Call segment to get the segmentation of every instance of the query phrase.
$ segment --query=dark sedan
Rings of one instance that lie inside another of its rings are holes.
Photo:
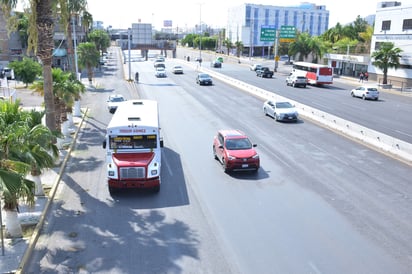
[[[205,73],[199,73],[196,78],[196,83],[200,85],[212,85],[213,83],[212,79],[210,75]]]
[[[220,61],[216,60],[215,60],[211,62],[211,67],[217,68],[221,68],[222,67],[222,63]]]

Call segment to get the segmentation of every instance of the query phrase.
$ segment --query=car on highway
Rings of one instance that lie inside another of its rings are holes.
[[[225,172],[238,171],[252,171],[257,172],[260,167],[260,160],[259,155],[255,149],[257,145],[252,143],[246,134],[240,130],[232,129],[223,129],[218,131],[213,140],[213,152],[214,158],[220,162]]]
[[[379,98],[379,92],[376,86],[370,86],[362,85],[364,86],[360,86],[351,90],[351,96],[354,97],[358,97],[363,99],[366,100],[366,99],[371,100],[378,100]]]
[[[212,66],[210,67],[216,68],[220,68],[222,67],[222,63],[219,61],[217,60],[213,60],[215,61],[212,61],[210,65]]]
[[[262,65],[260,64],[253,64],[249,67],[251,71],[255,71],[262,68]]]
[[[302,75],[299,75],[292,73],[290,75],[286,77],[286,85],[289,86],[289,85],[293,87],[301,87],[306,88],[308,81],[307,77]]]
[[[211,76],[209,74],[205,73],[198,73],[196,77],[196,83],[200,85],[213,85],[213,81]]]
[[[261,68],[256,70],[256,74],[258,77],[267,78],[272,78],[274,73],[275,72],[269,69],[271,68],[267,67],[261,67]]]
[[[158,78],[163,78],[167,76],[166,73],[166,72],[165,68],[161,67],[157,67],[155,72],[155,76]]]
[[[166,67],[165,63],[163,62],[156,62],[154,65],[154,67],[155,69],[160,67],[165,69]]]
[[[113,114],[116,110],[119,105],[120,104],[125,101],[126,101],[123,95],[119,94],[113,94],[109,96],[107,101],[107,105],[109,112]]]
[[[297,109],[290,102],[286,101],[278,101],[280,102],[270,100],[266,100],[263,104],[263,111],[265,115],[265,116],[269,116],[273,117],[276,121],[291,121],[295,122],[299,120],[299,115]]]
[[[179,65],[175,65],[172,69],[172,72],[175,74],[183,74],[183,67]]]

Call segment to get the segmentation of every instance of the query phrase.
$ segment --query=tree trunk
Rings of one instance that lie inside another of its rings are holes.
[[[383,83],[382,84],[386,85],[387,83],[387,77],[388,69],[386,68],[384,68],[383,73]]]
[[[52,56],[54,45],[53,37],[54,31],[54,25],[52,13],[52,0],[38,0],[36,4],[36,11],[37,41],[38,45],[37,52],[38,57],[41,59],[43,67],[44,89],[45,112],[46,118],[46,126],[52,131],[56,131],[56,126],[54,102],[54,97],[52,83]]]
[[[74,55],[74,48],[72,34],[72,22],[73,18],[71,16],[70,19],[68,26],[67,24],[67,41],[68,53],[68,57],[70,65],[70,69],[75,75],[76,71],[76,67]]]
[[[23,235],[21,224],[18,218],[18,213],[16,209],[10,210],[11,209],[6,209],[4,210],[5,216],[5,231],[6,237],[11,238],[21,238]]]

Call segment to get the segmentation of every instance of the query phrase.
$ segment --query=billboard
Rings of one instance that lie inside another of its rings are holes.
[[[172,27],[172,20],[164,20],[163,23],[163,27]]]

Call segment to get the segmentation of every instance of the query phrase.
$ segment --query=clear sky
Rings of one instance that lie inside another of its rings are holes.
[[[99,21],[103,21],[105,27],[111,26],[114,28],[126,28],[131,27],[131,24],[140,22],[145,23],[153,23],[156,29],[160,29],[163,25],[163,20],[172,20],[173,28],[193,27],[201,21],[212,27],[224,27],[226,22],[228,8],[246,3],[282,6],[294,6],[298,5],[302,2],[314,3],[318,5],[325,5],[330,14],[329,21],[329,28],[335,26],[337,22],[344,24],[349,23],[354,21],[358,15],[364,17],[376,13],[376,8],[378,0],[359,0],[355,2],[354,0],[314,0],[310,1],[280,0],[251,0],[247,1],[237,0],[174,0],[117,0],[113,1],[91,0],[87,0],[89,12],[93,15],[94,20]]]

